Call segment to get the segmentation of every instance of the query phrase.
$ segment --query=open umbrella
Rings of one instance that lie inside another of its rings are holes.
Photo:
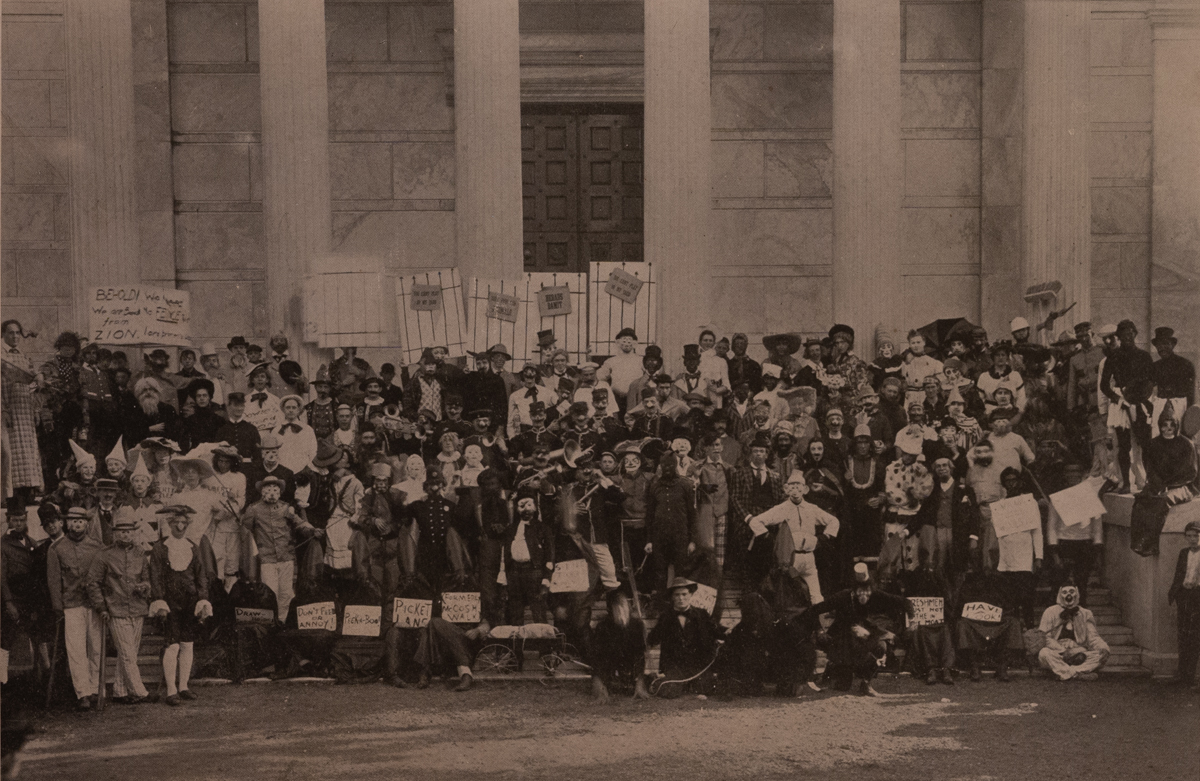
[[[971,330],[977,326],[965,318],[954,318],[938,319],[916,330],[925,337],[928,347],[932,350],[938,350],[948,345],[949,339],[952,335],[961,333],[964,338],[969,336]]]

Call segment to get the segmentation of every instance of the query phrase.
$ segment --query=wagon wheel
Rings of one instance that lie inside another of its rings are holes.
[[[556,652],[551,652],[541,656],[540,660],[546,674],[550,676],[554,676],[558,667],[566,660]]]
[[[511,648],[498,644],[493,644],[484,647],[477,655],[475,662],[477,670],[481,672],[490,672],[504,674],[511,674],[516,672],[518,667],[518,660]]]

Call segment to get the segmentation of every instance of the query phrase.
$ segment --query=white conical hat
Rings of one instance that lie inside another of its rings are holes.
[[[135,456],[136,460],[135,467],[131,473],[131,477],[143,476],[149,479],[152,479],[141,453],[137,456]]]
[[[95,457],[86,451],[73,440],[69,441],[77,466],[89,463],[94,467],[96,466],[96,461]]]
[[[123,436],[121,436],[110,453],[106,457],[105,461],[112,460],[116,460],[127,465],[128,463],[123,444]]]

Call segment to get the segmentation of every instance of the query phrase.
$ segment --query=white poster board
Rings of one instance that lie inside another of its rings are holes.
[[[992,524],[998,537],[1005,537],[1014,534],[1039,528],[1041,524],[1041,514],[1035,498],[1030,493],[1018,496],[1004,499],[990,504]]]
[[[706,611],[711,615],[715,609],[717,601],[717,590],[710,586],[703,584],[697,584],[697,590],[691,596],[690,603],[692,607],[700,608]]]
[[[300,606],[296,607],[297,623],[297,628],[301,630],[315,630],[336,631],[336,614],[334,602],[330,601]]]
[[[167,288],[136,286],[121,287],[99,287],[89,289],[89,331],[87,335],[91,342],[106,345],[158,345],[191,346],[191,322],[190,292]]]
[[[910,597],[909,601],[913,607],[915,613],[910,617],[906,616],[906,623],[907,627],[928,626],[944,623],[944,599],[939,597]]]
[[[551,578],[550,593],[562,593],[585,592],[589,589],[590,585],[587,560],[583,559],[576,559],[572,560],[562,561],[557,563]]]
[[[379,637],[381,628],[381,615],[382,611],[380,605],[347,605],[344,610],[342,629],[342,635],[347,636]]]
[[[271,610],[242,607],[235,607],[235,622],[241,624],[249,624],[270,625],[275,622],[275,612]]]
[[[1087,479],[1074,486],[1050,495],[1051,503],[1065,525],[1084,525],[1095,519],[1103,516],[1107,509],[1097,494],[1104,483],[1104,477]]]
[[[961,617],[986,623],[998,623],[1002,620],[1003,614],[1003,608],[984,602],[972,602],[964,604]]]
[[[451,623],[479,623],[481,615],[480,592],[447,592],[442,594],[442,619]]]
[[[393,623],[400,628],[421,628],[428,625],[432,615],[432,600],[394,598]]]

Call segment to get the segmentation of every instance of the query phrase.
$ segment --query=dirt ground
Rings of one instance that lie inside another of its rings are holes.
[[[1103,680],[1093,683],[1060,683],[1041,678],[929,687],[909,677],[878,679],[879,698],[862,698],[829,691],[789,700],[746,698],[726,703],[714,699],[636,702],[619,697],[605,707],[593,703],[584,682],[539,684],[481,683],[470,693],[454,694],[437,684],[425,691],[399,691],[383,685],[273,684],[196,688],[200,700],[175,709],[163,705],[111,706],[105,714],[56,713],[41,719],[24,756],[22,779],[253,779],[257,781],[360,778],[459,779],[470,777],[539,779],[689,778],[698,781],[736,777],[842,779],[1132,779],[1196,781],[1200,776],[1200,695],[1151,680]]]

